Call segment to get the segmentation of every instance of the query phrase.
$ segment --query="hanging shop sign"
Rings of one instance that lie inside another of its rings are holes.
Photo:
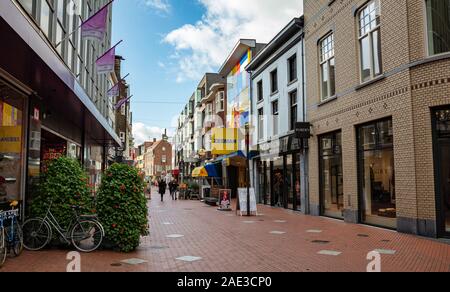
[[[302,139],[310,139],[311,135],[311,124],[306,122],[297,122],[295,125],[295,134],[297,138]]]
[[[238,151],[238,128],[214,128],[212,131],[212,135],[211,139],[212,145],[212,155],[226,155]]]

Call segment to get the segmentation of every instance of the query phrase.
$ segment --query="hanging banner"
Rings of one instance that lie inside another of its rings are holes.
[[[99,41],[103,41],[107,31],[108,8],[113,1],[111,1],[102,8],[96,13],[84,22],[82,23],[81,28],[81,37],[84,39]]]
[[[107,93],[109,98],[113,97],[116,97],[120,95],[120,85],[122,81],[126,81],[124,80],[131,74],[127,74],[126,76],[122,78],[110,89],[109,89]]]
[[[121,41],[118,43],[101,56],[96,60],[97,72],[99,74],[107,74],[115,71],[115,57],[116,56],[115,51],[116,47],[123,41]]]
[[[119,90],[120,92],[120,88],[119,84],[121,83],[118,83],[115,85],[110,89],[109,89],[107,93],[109,98],[113,97],[117,97],[120,93]]]
[[[121,100],[116,104],[114,108],[116,109],[114,110],[117,110],[123,105],[129,101],[133,96],[129,96],[131,97],[125,98]]]

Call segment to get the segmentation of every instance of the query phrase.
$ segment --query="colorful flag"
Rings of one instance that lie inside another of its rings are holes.
[[[114,72],[115,66],[115,50],[118,44],[119,44],[123,41],[120,41],[119,43],[114,46],[105,53],[100,57],[96,60],[97,72],[99,74],[107,74],[113,72]]]
[[[111,1],[102,8],[99,11],[82,23],[81,28],[81,37],[85,39],[95,40],[99,41],[103,41],[107,30],[108,7],[113,2]]]
[[[125,98],[123,99],[118,102],[115,106],[115,110],[117,110],[123,105],[130,100],[133,96],[129,96],[131,97]]]
[[[119,91],[120,87],[119,86],[120,82],[119,82],[115,85],[110,89],[109,89],[107,93],[108,93],[108,97],[116,97],[120,94]]]

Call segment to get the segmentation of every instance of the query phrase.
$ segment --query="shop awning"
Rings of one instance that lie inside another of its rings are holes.
[[[245,153],[243,151],[239,150],[230,154],[218,157],[215,161],[218,162],[222,161],[226,159],[236,158],[241,157],[239,158],[244,158],[246,159],[247,157]],[[249,156],[249,158],[250,160],[258,155],[258,152],[256,151],[250,151]]]
[[[221,178],[222,176],[222,174],[220,170],[222,166],[220,163],[211,163],[206,165],[205,166],[206,171],[207,169],[208,175],[209,177],[214,178]]]
[[[192,175],[193,178],[204,178],[208,177],[208,173],[205,167],[198,167],[193,170]]]

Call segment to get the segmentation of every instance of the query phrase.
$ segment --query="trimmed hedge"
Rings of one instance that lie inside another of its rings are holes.
[[[93,199],[91,195],[90,188],[87,175],[84,171],[79,161],[71,158],[61,157],[50,162],[46,171],[42,174],[39,186],[39,191],[37,197],[33,198],[33,202],[31,206],[31,211],[34,217],[45,217],[50,202],[52,202],[52,213],[63,228],[68,228],[74,217],[74,211],[71,206],[78,206],[82,208],[78,211],[83,214],[88,214],[95,213]]]
[[[105,229],[106,235],[106,239],[123,252],[130,252],[136,249],[140,243],[140,237],[148,235],[148,217],[147,200],[144,194],[144,189],[145,183],[142,175],[134,168],[124,164],[114,164],[104,174],[97,198],[97,209],[99,218]]]

